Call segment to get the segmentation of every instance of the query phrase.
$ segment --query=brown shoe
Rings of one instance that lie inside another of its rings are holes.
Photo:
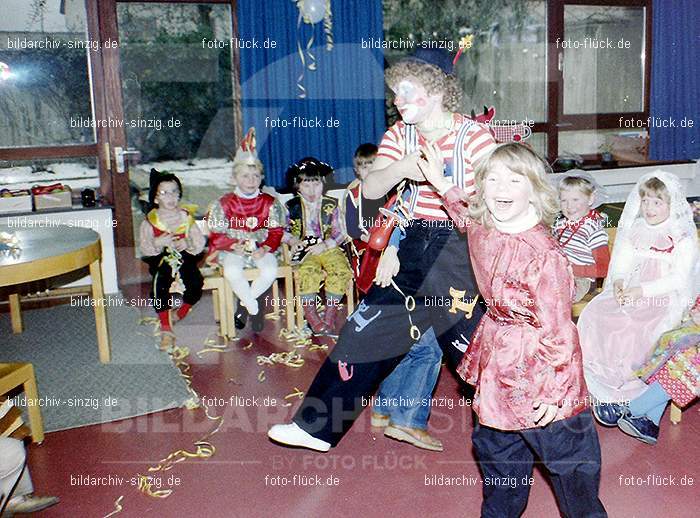
[[[376,412],[371,412],[371,426],[378,428],[385,428],[389,425],[390,417]]]
[[[407,442],[419,448],[434,451],[443,451],[443,446],[441,441],[429,435],[427,431],[420,429],[400,426],[391,423],[384,431],[385,436],[401,441]]]

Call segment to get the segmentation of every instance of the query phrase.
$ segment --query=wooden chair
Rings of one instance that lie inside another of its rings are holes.
[[[204,277],[204,281],[203,290],[213,290],[213,297],[214,315],[215,321],[219,323],[220,334],[224,337],[235,336],[235,328],[233,320],[233,304],[229,295],[230,289],[220,269],[209,266],[205,266],[199,269]]]
[[[0,363],[0,394],[6,394],[18,387],[22,385],[27,400],[34,400],[35,404],[27,406],[31,432],[33,442],[38,443],[43,442],[44,438],[43,424],[39,402],[39,398],[33,366],[31,363]]]

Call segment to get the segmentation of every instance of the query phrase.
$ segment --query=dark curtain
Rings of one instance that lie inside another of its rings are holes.
[[[652,19],[653,26],[652,39],[652,59],[650,105],[650,115],[654,119],[650,127],[650,158],[660,160],[678,160],[700,158],[700,3],[696,0],[655,0],[653,4]],[[671,127],[655,127],[654,123],[664,122]]]
[[[237,13],[240,38],[245,41],[256,40],[261,49],[240,49],[243,122],[244,133],[250,125],[256,127],[259,155],[265,166],[266,183],[280,187],[286,185],[285,172],[290,164],[306,156],[314,156],[328,163],[336,169],[335,182],[344,183],[352,179],[352,152],[362,142],[378,142],[385,128],[384,112],[383,51],[362,48],[362,40],[383,37],[381,0],[332,0],[332,13],[334,48],[328,52],[325,47],[326,40],[322,21],[312,26],[302,23],[298,30],[298,10],[294,2],[287,0],[239,0]],[[297,45],[305,49],[312,33],[315,39],[310,51],[316,59],[316,71],[303,69]],[[307,98],[299,99],[298,79],[303,70],[304,77],[301,82],[306,90]],[[318,122],[324,127],[299,127],[309,121]],[[264,48],[266,40],[276,42],[276,48]],[[330,120],[335,127],[327,127]]]

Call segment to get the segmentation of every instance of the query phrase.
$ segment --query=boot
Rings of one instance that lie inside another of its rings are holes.
[[[234,318],[235,327],[240,330],[244,328],[247,322],[248,316],[249,314],[245,306],[244,307],[239,300],[237,309],[235,313]]]
[[[261,332],[264,328],[265,320],[264,310],[265,308],[263,303],[258,298],[258,313],[251,316],[252,326],[252,330],[257,333]]]
[[[314,304],[303,305],[304,316],[314,334],[322,334],[326,332],[325,323],[321,319],[318,314],[316,308]]]
[[[338,307],[337,303],[333,303],[332,301],[328,301],[331,303],[327,303],[326,308],[325,314],[323,320],[325,326],[329,332],[334,333],[336,329],[336,319],[338,311]]]

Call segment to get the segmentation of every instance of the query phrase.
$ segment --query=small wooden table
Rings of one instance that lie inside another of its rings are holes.
[[[21,250],[19,256],[0,254],[0,287],[14,286],[29,282],[53,277],[89,266],[92,288],[92,294],[96,325],[99,358],[102,363],[108,363],[111,357],[101,270],[101,246],[99,234],[90,229],[63,225],[29,228],[17,228],[0,225],[0,232],[10,232],[17,236]],[[21,333],[23,329],[19,297],[19,293],[11,293],[9,298],[13,333]]]

